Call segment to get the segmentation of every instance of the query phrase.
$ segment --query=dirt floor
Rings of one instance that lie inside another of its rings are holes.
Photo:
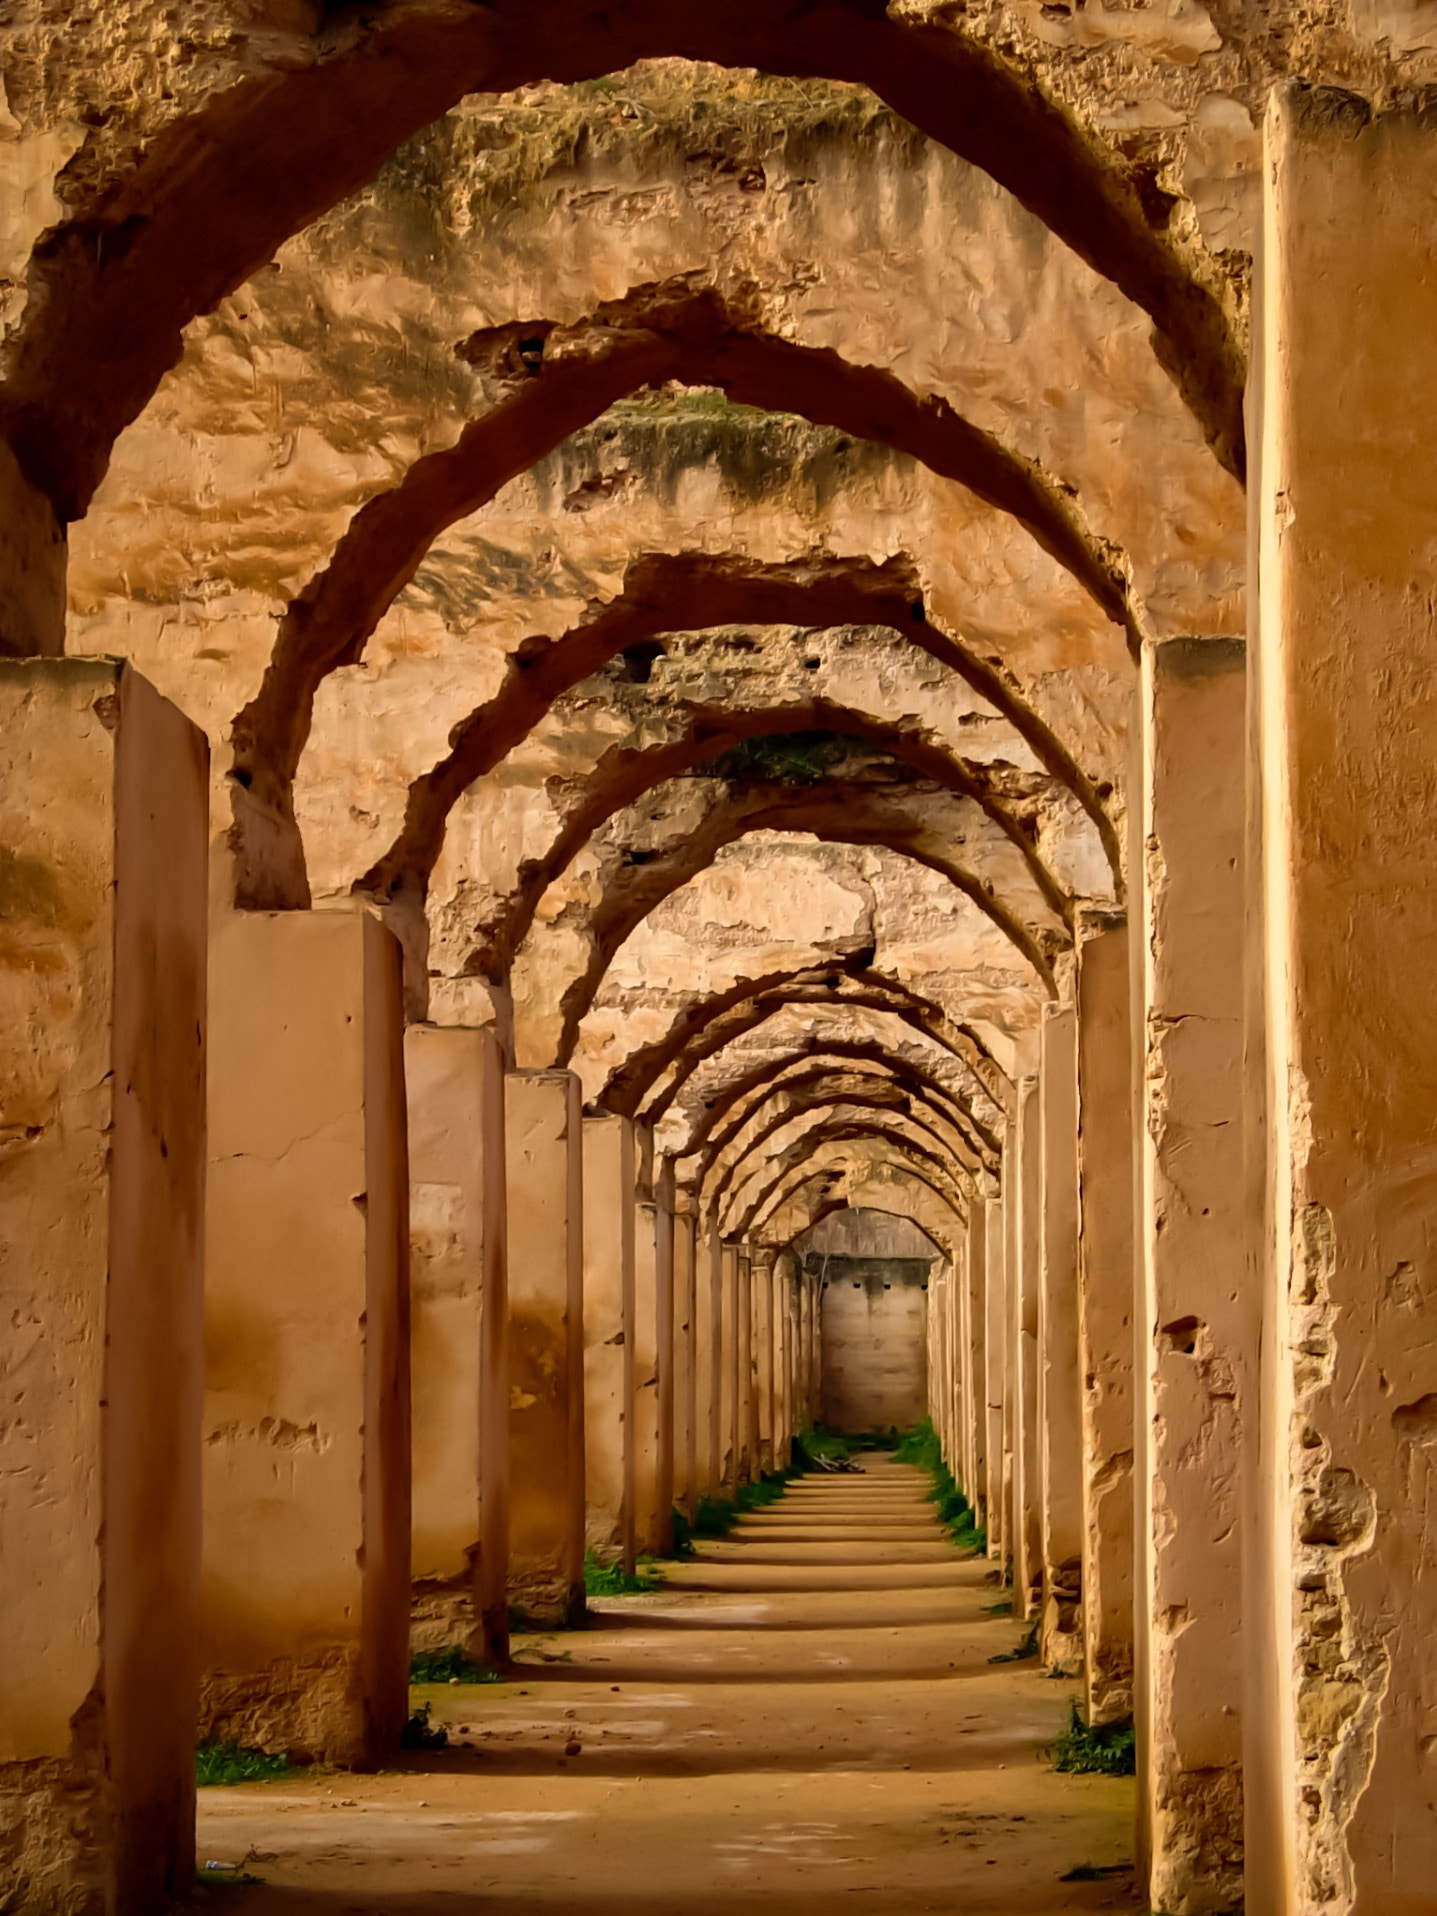
[[[200,1861],[239,1864],[260,1883],[229,1883],[205,1897],[233,1915],[370,1911],[697,1913],[886,1916],[923,1911],[1012,1916],[1139,1908],[1132,1886],[1132,1780],[1055,1775],[1039,1751],[1066,1720],[1073,1686],[1044,1678],[1035,1662],[991,1663],[1021,1638],[984,1561],[960,1555],[940,1534],[919,1473],[880,1458],[860,1476],[809,1477],[691,1561],[671,1566],[661,1592],[596,1602],[590,1629],[517,1641],[515,1682],[416,1688],[451,1734],[449,1748],[377,1775],[307,1773],[199,1794]]]

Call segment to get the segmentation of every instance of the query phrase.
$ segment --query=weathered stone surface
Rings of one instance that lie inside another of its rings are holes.
[[[206,1215],[204,1484],[205,1526],[201,1599],[201,1740],[286,1751],[340,1764],[371,1765],[395,1750],[407,1710],[411,1529],[408,1171],[399,949],[370,912],[219,915],[212,944],[209,1082],[210,1168]]]
[[[186,1888],[192,1876],[195,1593],[200,1551],[199,1412],[202,1378],[207,763],[203,737],[131,669],[113,659],[0,662],[0,918],[0,1030],[5,1033],[0,1068],[0,1312],[8,1331],[0,1371],[0,1635],[0,1904],[91,1915],[153,1906]]]

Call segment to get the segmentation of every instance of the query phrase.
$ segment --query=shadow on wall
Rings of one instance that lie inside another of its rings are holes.
[[[878,1210],[848,1208],[826,1218],[796,1246],[805,1270],[819,1278],[821,1301],[821,1423],[831,1431],[855,1434],[883,1428],[911,1429],[927,1412],[927,1292],[930,1269],[942,1254],[921,1229],[909,1219]]]

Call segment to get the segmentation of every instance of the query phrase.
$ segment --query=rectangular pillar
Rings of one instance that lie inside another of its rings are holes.
[[[411,1397],[413,1630],[416,1645],[430,1648],[459,1642],[482,1663],[504,1655],[507,1539],[503,1479],[507,1478],[507,1413],[494,1430],[493,1398],[505,1402],[507,1314],[504,1282],[503,1059],[494,1029],[414,1024],[404,1036],[410,1182]]]
[[[583,1304],[586,1545],[608,1563],[622,1558],[632,1569],[634,1544],[629,1488],[631,1427],[627,1420],[634,1364],[634,1296],[636,1152],[632,1121],[606,1113],[583,1118]]]
[[[761,1476],[775,1468],[774,1394],[774,1346],[775,1328],[772,1311],[774,1252],[759,1246],[753,1250],[751,1262],[751,1303],[755,1365],[756,1403],[755,1434],[755,1476]]]
[[[1007,1387],[1006,1344],[1004,1334],[1006,1227],[1005,1202],[1001,1195],[986,1202],[984,1292],[985,1344],[984,1355],[984,1380],[986,1427],[986,1517],[989,1559],[1001,1560],[1006,1552],[1006,1520],[1004,1502],[1004,1404]]]
[[[775,1469],[784,1470],[790,1468],[792,1426],[791,1342],[788,1299],[789,1292],[788,1253],[780,1253],[774,1260],[772,1271],[772,1303],[775,1343]]]
[[[671,1293],[667,1312],[660,1302],[658,1282],[658,1207],[642,1199],[636,1206],[635,1226],[633,1363],[628,1410],[630,1443],[634,1552],[655,1554],[661,1546],[660,1464],[660,1319],[671,1315]]]
[[[1010,1375],[1014,1381],[1013,1474],[1013,1576],[1016,1614],[1029,1619],[1041,1610],[1043,1580],[1042,1477],[1039,1370],[1040,1279],[1042,1238],[1041,1175],[1041,1098],[1037,1074],[1019,1080],[1016,1132],[1017,1204],[1015,1208],[1014,1263],[1010,1302]]]
[[[672,1222],[673,1244],[674,1333],[673,1348],[673,1505],[693,1521],[699,1484],[698,1434],[702,1427],[699,1382],[698,1316],[699,1298],[695,1220],[686,1198],[679,1197]]]
[[[1274,1916],[1313,1906],[1381,1915],[1422,1908],[1437,1885],[1437,1664],[1433,1559],[1437,1360],[1434,1344],[1437,1050],[1432,1014],[1437,912],[1432,876],[1437,480],[1430,455],[1437,416],[1437,278],[1433,270],[1437,143],[1427,98],[1379,113],[1352,95],[1288,87],[1269,109],[1253,382],[1258,594],[1253,728],[1265,941],[1254,1046],[1266,1069],[1257,1168],[1266,1214],[1257,1266],[1264,1364],[1262,1455],[1254,1480],[1254,1615],[1243,1623],[1254,1653],[1255,1712],[1250,1712],[1250,1907],[1259,1892]]]
[[[1152,1902],[1174,1916],[1237,1907],[1242,1897],[1242,1671],[1240,1522],[1245,1254],[1242,1137],[1243,896],[1245,671],[1241,640],[1174,639],[1144,648],[1139,799],[1144,855],[1132,859],[1142,928],[1143,1027],[1136,1062],[1147,1104],[1138,1162],[1139,1488],[1140,1606],[1147,1616],[1140,1726],[1140,1792],[1150,1835]]]
[[[719,1292],[715,1274],[716,1253],[713,1232],[693,1213],[695,1280],[694,1384],[695,1406],[695,1500],[717,1494],[718,1478],[721,1323],[718,1314]]]
[[[964,1247],[965,1401],[966,1490],[979,1528],[987,1527],[987,1493],[986,1335],[985,1330],[987,1205],[976,1191],[970,1203]]]
[[[738,1282],[738,1248],[716,1237],[718,1252],[719,1317],[721,1324],[721,1382],[719,1436],[719,1479],[725,1491],[732,1494],[739,1481],[741,1437],[740,1424],[739,1364],[740,1360]]]
[[[1045,1006],[1042,1028],[1040,1078],[1041,1120],[1040,1420],[1042,1452],[1044,1585],[1042,1652],[1047,1669],[1078,1675],[1082,1662],[1081,1620],[1083,1519],[1082,1504],[1082,1418],[1078,1355],[1077,1037],[1073,1006]]]
[[[189,1892],[194,1868],[195,1591],[200,1548],[208,771],[205,737],[133,670],[115,660],[55,659],[0,662],[0,857],[6,962],[0,973],[0,1123],[6,1143],[0,1190],[0,1421],[6,1456],[0,1479],[0,1906],[91,1915],[148,1911]],[[0,639],[26,639],[0,593]]]
[[[583,1559],[585,1526],[583,1137],[581,1088],[577,1077],[565,1070],[511,1072],[506,1083],[507,1202],[509,1237],[510,1386],[510,1602],[533,1623],[564,1626],[579,1618],[584,1608]]]
[[[1079,1360],[1082,1381],[1083,1547],[1083,1626],[1087,1715],[1092,1724],[1123,1723],[1134,1713],[1134,1499],[1133,1173],[1136,1114],[1133,1092],[1128,932],[1122,918],[1085,912],[1079,918],[1078,969]]]
[[[370,1764],[394,1748],[407,1713],[410,1564],[408,1193],[400,946],[370,911],[224,913],[211,946],[210,1173],[206,1225],[206,1365],[200,1739],[291,1751],[342,1764]]]
[[[742,1482],[753,1482],[759,1475],[758,1450],[758,1370],[757,1333],[754,1294],[755,1287],[753,1254],[749,1246],[744,1243],[739,1255],[740,1365],[741,1420],[742,1424],[741,1455]]]

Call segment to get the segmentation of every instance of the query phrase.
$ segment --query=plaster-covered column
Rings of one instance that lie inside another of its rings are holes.
[[[718,1313],[720,1290],[716,1274],[717,1240],[711,1224],[694,1212],[695,1262],[695,1322],[694,1345],[695,1381],[695,1498],[717,1494],[718,1480],[721,1322]]]
[[[755,1477],[774,1470],[775,1448],[774,1407],[775,1384],[773,1294],[774,1252],[767,1247],[755,1246],[751,1254],[751,1302],[755,1364],[756,1404],[755,1433]]]
[[[582,1614],[585,1517],[584,1338],[584,1235],[582,1100],[578,1078],[565,1070],[511,1072],[506,1083],[507,1193],[509,1233],[510,1379],[510,1598],[515,1606],[542,1624],[568,1624]]]
[[[634,1326],[636,1153],[633,1125],[628,1118],[606,1113],[583,1118],[583,1385],[585,1481],[585,1543],[607,1562],[623,1557],[632,1568],[633,1543],[628,1494],[630,1426],[626,1417],[633,1364]]]
[[[986,1202],[984,1281],[985,1346],[983,1367],[986,1427],[985,1494],[989,1558],[998,1561],[1006,1554],[1003,1421],[1006,1386],[1006,1342],[1004,1333],[1006,1224],[1004,1201],[1001,1195]]]
[[[735,1264],[736,1304],[735,1386],[736,1398],[735,1429],[736,1477],[739,1483],[750,1483],[756,1475],[756,1400],[752,1260],[749,1245],[738,1245]]]
[[[370,1763],[395,1746],[406,1711],[410,1592],[410,1513],[407,1157],[400,946],[371,912],[224,913],[211,944],[210,1169],[206,1224],[206,1366],[200,1740],[297,1751],[337,1763]]]
[[[772,1306],[775,1341],[775,1467],[783,1471],[790,1465],[792,1430],[792,1384],[789,1298],[790,1286],[788,1253],[780,1252],[775,1257],[772,1269]]]
[[[1018,1509],[1021,1383],[1018,1347],[1021,1288],[1021,1164],[1018,1149],[1017,1111],[1022,1101],[1022,1081],[1014,1086],[1014,1114],[1005,1125],[1002,1157],[1004,1200],[1004,1268],[1003,1297],[1004,1387],[1002,1406],[1002,1525],[1005,1543],[1003,1560],[1008,1584],[1014,1591],[1015,1614],[1023,1614],[1024,1600],[1017,1582],[1020,1518]]]
[[[738,1486],[738,1451],[740,1447],[740,1430],[738,1426],[738,1278],[738,1245],[719,1239],[719,1321],[722,1326],[719,1379],[719,1476],[725,1492],[732,1493]]]
[[[699,1325],[700,1288],[698,1282],[696,1220],[685,1195],[676,1198],[673,1231],[674,1338],[673,1346],[674,1446],[673,1504],[693,1521],[699,1485],[699,1433],[701,1428]]]
[[[1149,1621],[1140,1659],[1140,1788],[1150,1836],[1152,1905],[1178,1916],[1237,1907],[1242,1894],[1240,1445],[1242,1440],[1244,1215],[1241,1104],[1245,673],[1242,641],[1176,638],[1144,649],[1139,797],[1144,845],[1133,861],[1142,933],[1144,1122],[1138,1164],[1139,1414],[1139,1601]]]
[[[1134,1504],[1133,1169],[1136,1114],[1132,1073],[1130,958],[1127,924],[1118,915],[1080,914],[1077,976],[1079,1228],[1079,1352],[1083,1394],[1083,1625],[1087,1714],[1091,1724],[1122,1722],[1132,1716],[1134,1676]]]
[[[1437,1269],[1433,1249],[1437,1199],[1437,1048],[1432,983],[1437,968],[1433,756],[1437,727],[1437,474],[1431,455],[1437,421],[1437,275],[1434,271],[1437,136],[1428,99],[1380,114],[1353,96],[1291,87],[1274,100],[1267,131],[1263,248],[1254,352],[1258,614],[1254,657],[1262,900],[1267,928],[1257,1053],[1266,1060],[1266,1109],[1258,1165],[1267,1204],[1254,1299],[1263,1313],[1262,1466],[1255,1479],[1254,1611],[1243,1632],[1254,1648],[1255,1712],[1249,1712],[1250,1909],[1381,1913],[1421,1909],[1437,1884],[1437,1513]]]
[[[1081,1670],[1082,1652],[1080,1604],[1083,1536],[1081,1388],[1078,1361],[1077,1036],[1073,1006],[1045,1006],[1041,1036],[1041,1229],[1039,1390],[1042,1457],[1044,1584],[1042,1651],[1046,1667],[1075,1675]]]
[[[680,1316],[687,1328],[686,1306],[682,1308],[676,1293],[676,1227],[674,1178],[671,1166],[665,1160],[655,1176],[655,1260],[657,1331],[657,1439],[655,1550],[666,1555],[672,1550],[677,1454],[680,1416],[677,1371],[681,1358],[687,1371],[687,1351],[681,1351]]]
[[[658,1208],[651,1200],[641,1199],[635,1207],[634,1312],[628,1411],[633,1553],[653,1554],[661,1546],[660,1467],[660,1321],[671,1316],[671,1297],[667,1312],[660,1303],[658,1281]]]
[[[503,1655],[507,1641],[507,1288],[504,1261],[503,1058],[494,1029],[415,1024],[404,1036],[410,1182],[410,1241],[412,1452],[412,1559],[415,1641],[431,1647],[459,1641],[484,1662]],[[505,1414],[495,1419],[496,1398]]]
[[[976,1191],[970,1203],[964,1251],[963,1276],[965,1422],[964,1427],[966,1492],[980,1528],[986,1526],[987,1506],[986,1475],[987,1418],[986,1413],[986,1240],[987,1206]]]
[[[205,1134],[204,1068],[208,777],[205,737],[133,670],[111,659],[0,662],[0,842],[4,843],[6,964],[0,972],[0,1123],[6,1143],[0,1191],[0,1420],[6,1459],[0,1478],[0,1907],[85,1912],[158,1909],[193,1883],[195,1587],[199,1562]],[[24,633],[0,590],[0,637],[9,645]],[[0,504],[0,562],[17,531]]]
[[[1031,1618],[1041,1610],[1043,1581],[1043,1510],[1039,1339],[1042,1236],[1041,1167],[1041,1097],[1038,1077],[1035,1073],[1019,1080],[1016,1134],[1017,1186],[1013,1277],[1009,1307],[1010,1369],[1014,1392],[1013,1466],[1013,1582],[1016,1614]]]

